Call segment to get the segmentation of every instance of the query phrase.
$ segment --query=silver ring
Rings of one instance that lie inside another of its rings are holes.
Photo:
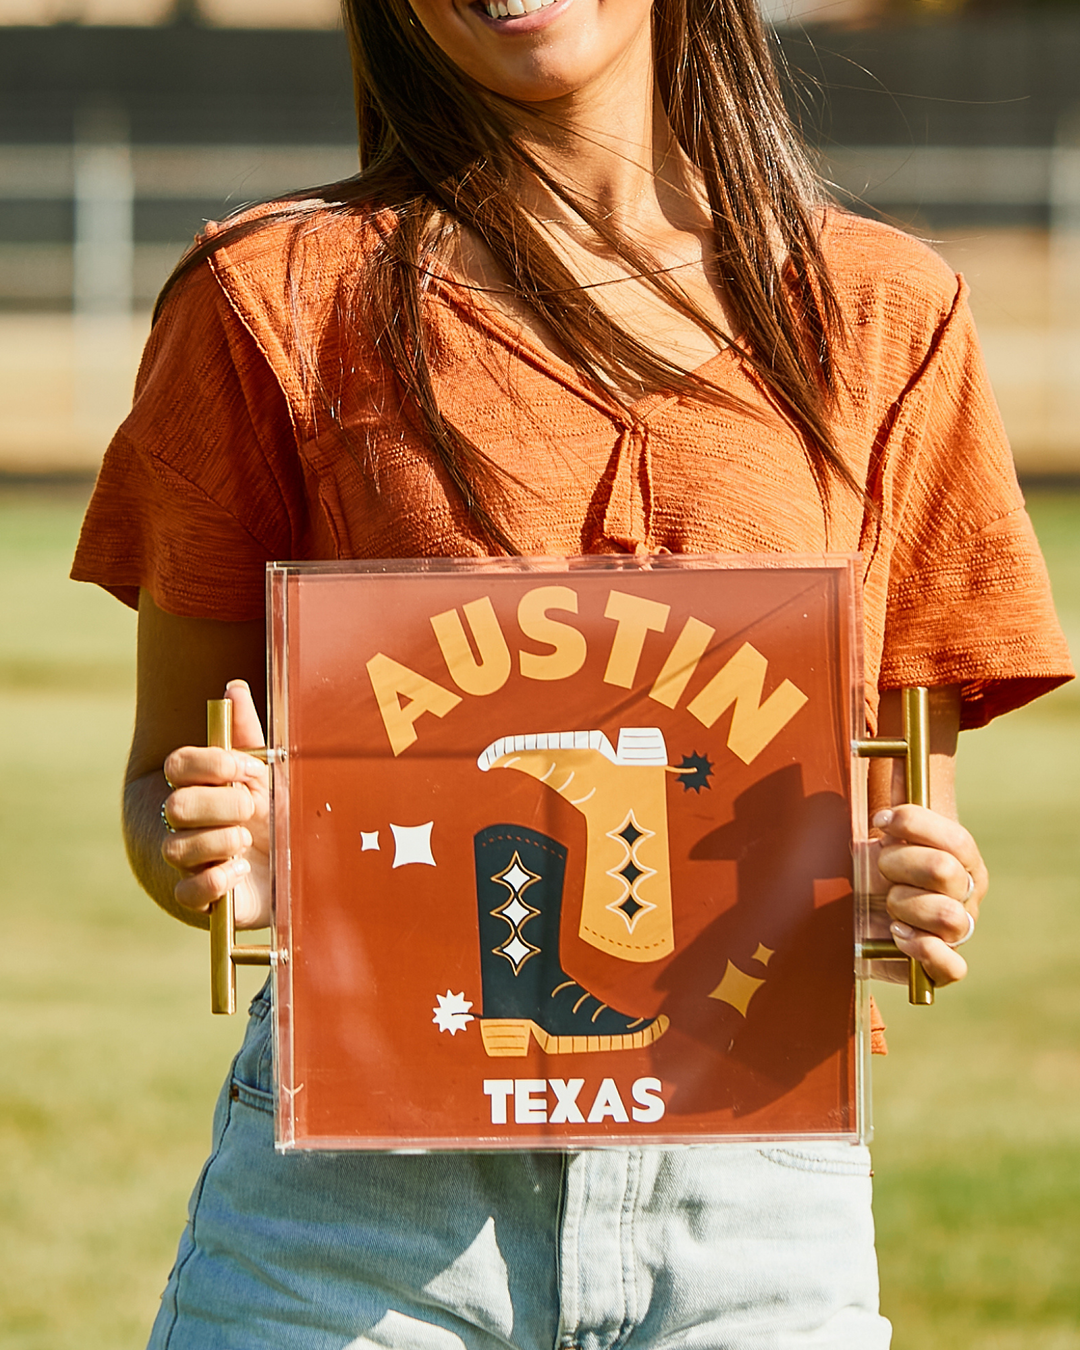
[[[971,873],[968,871],[969,884],[965,895],[961,903],[965,905],[969,902],[975,891],[975,880]]]
[[[967,943],[973,935],[975,930],[975,920],[973,916],[970,912],[965,910],[966,917],[968,921],[968,932],[957,942],[945,944],[954,949]]]
[[[160,818],[164,827],[169,834],[173,834],[177,833],[176,827],[174,827],[167,817],[165,802],[163,800],[160,810]]]

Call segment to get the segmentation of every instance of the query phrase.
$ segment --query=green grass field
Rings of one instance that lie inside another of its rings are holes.
[[[0,763],[4,939],[0,946],[3,1052],[0,1085],[0,1343],[8,1350],[136,1350],[143,1345],[183,1220],[185,1201],[207,1148],[212,1100],[241,1032],[241,1019],[211,1018],[208,1007],[205,937],[164,918],[128,877],[118,830],[119,783],[131,721],[134,620],[114,599],[64,579],[82,508],[76,496],[0,493]],[[1080,848],[1080,695],[1067,689],[962,741],[961,805],[989,860],[994,881],[964,987],[941,994],[934,1010],[909,1010],[902,992],[884,991],[892,1054],[875,1066],[875,1160],[884,1308],[896,1324],[895,1350],[1080,1350]],[[1080,495],[1038,496],[1031,503],[1074,652],[1080,649]],[[246,970],[240,983],[253,992],[260,976]]]

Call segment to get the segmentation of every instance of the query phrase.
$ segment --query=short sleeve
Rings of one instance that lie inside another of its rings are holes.
[[[137,605],[139,588],[147,589],[161,608],[177,616],[242,621],[263,616],[266,562],[302,556],[307,528],[302,469],[287,401],[263,354],[228,304],[210,267],[204,264],[181,281],[151,333],[138,375],[133,408],[108,449],[86,514],[72,572],[73,579],[97,582],[130,606]]]
[[[893,535],[880,683],[882,689],[917,684],[959,684],[962,689],[962,726],[976,727],[1064,682],[1073,674],[1068,651],[1055,616],[1045,567],[1021,496],[1004,430],[990,390],[962,282],[952,308],[940,325],[925,364],[901,401],[887,443],[882,528]]]

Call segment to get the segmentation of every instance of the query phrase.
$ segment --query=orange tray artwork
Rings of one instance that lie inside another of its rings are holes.
[[[625,1143],[865,1136],[863,998],[855,970],[854,842],[865,837],[864,766],[851,752],[863,722],[856,560],[850,557],[667,557],[273,565],[270,570],[275,882],[277,1145],[285,1149],[577,1148]]]

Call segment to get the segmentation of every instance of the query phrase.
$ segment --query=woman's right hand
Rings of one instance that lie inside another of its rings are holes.
[[[163,819],[173,832],[165,834],[161,847],[162,858],[182,876],[173,889],[177,905],[194,916],[207,913],[211,905],[228,890],[233,890],[236,927],[257,928],[269,925],[271,902],[269,843],[269,771],[263,763],[238,749],[232,752],[206,746],[185,746],[169,753],[162,768],[171,792],[163,804]],[[233,679],[225,691],[233,706],[233,741],[236,746],[253,748],[264,745],[263,731],[247,682]]]
[[[210,904],[229,889],[234,891],[237,925],[246,928],[265,926],[270,920],[269,826],[269,773],[253,756],[205,747],[208,699],[220,699],[223,688],[233,705],[233,745],[254,748],[265,743],[259,711],[267,661],[265,624],[262,618],[233,622],[173,615],[160,608],[145,589],[139,599],[137,707],[124,791],[124,837],[131,865],[141,885],[165,911],[189,925],[206,928]],[[167,834],[161,809],[176,832]]]

